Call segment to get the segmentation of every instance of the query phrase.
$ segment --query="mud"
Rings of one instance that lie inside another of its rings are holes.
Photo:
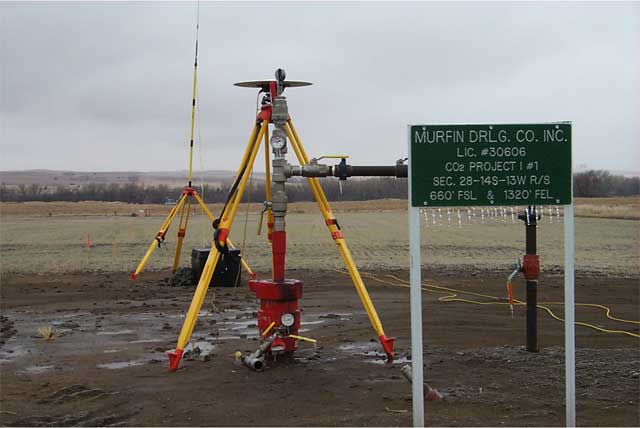
[[[126,273],[3,276],[1,289],[0,346],[1,401],[0,420],[1,425],[118,426],[124,425],[179,426],[227,425],[300,426],[411,426],[411,386],[403,377],[399,367],[411,361],[408,289],[365,279],[388,336],[396,336],[397,363],[386,365],[374,333],[348,276],[335,272],[290,271],[290,276],[305,281],[301,334],[319,340],[316,345],[301,342],[294,357],[270,361],[262,373],[250,371],[234,358],[235,351],[252,352],[259,345],[255,320],[257,302],[246,288],[209,290],[180,370],[169,374],[165,352],[174,348],[194,288],[167,286],[167,272],[143,273],[135,283],[128,280]],[[505,305],[474,305],[458,301],[438,302],[442,294],[424,292],[425,378],[445,399],[426,404],[427,425],[456,426],[557,426],[564,425],[564,377],[563,324],[539,310],[539,353],[525,352],[525,308],[517,306],[514,319]],[[640,340],[621,334],[606,334],[577,325],[577,416],[579,426],[640,426],[638,401],[640,393]],[[576,301],[609,305],[617,318],[638,320],[638,279],[580,276],[576,280]],[[426,282],[505,298],[505,277],[452,271],[424,272]],[[610,329],[639,332],[638,324],[628,324],[606,319],[601,309],[579,308],[576,319]],[[562,300],[562,277],[550,274],[541,278],[539,302]],[[37,336],[39,327],[53,326],[60,335],[49,342]],[[524,300],[524,285],[517,283],[515,293]],[[391,272],[406,280],[407,272]],[[562,306],[554,306],[558,315],[562,315]],[[459,295],[476,301],[482,298]],[[389,272],[372,272],[380,277]]]

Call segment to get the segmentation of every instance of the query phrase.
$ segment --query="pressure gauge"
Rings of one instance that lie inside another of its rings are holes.
[[[283,326],[287,327],[291,327],[294,323],[295,319],[293,314],[289,313],[284,313],[281,318],[281,322]]]
[[[285,147],[286,141],[285,137],[281,135],[274,135],[271,140],[271,144],[274,149],[279,150],[280,150]]]

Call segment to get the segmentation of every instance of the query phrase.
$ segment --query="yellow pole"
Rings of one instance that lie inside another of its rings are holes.
[[[250,155],[247,168],[239,186],[232,204],[223,214],[219,228],[222,229],[229,229],[234,218],[245,188],[252,169],[254,161],[263,138],[266,133],[268,125],[268,121],[266,119],[262,124],[253,150]]]
[[[176,350],[183,350],[189,341],[199,312],[203,302],[216,265],[219,259],[220,252],[214,249],[213,248],[208,257],[199,281],[190,306],[188,311],[180,334],[178,340]]]
[[[190,142],[189,161],[188,182],[188,186],[191,187],[192,185],[192,169],[193,151],[194,139],[195,117],[196,104],[197,82],[197,68],[198,46],[198,41],[199,23],[198,21],[196,28],[195,60],[194,61],[193,83],[192,94],[191,121],[190,134]]]
[[[174,207],[170,211],[168,215],[164,221],[157,235],[155,236],[164,236],[169,226],[177,213],[184,205],[187,196],[183,194]],[[133,280],[135,280],[144,267],[148,261],[151,255],[157,246],[158,242],[155,238],[149,246],[145,255],[137,267],[134,273],[129,277]]]
[[[208,208],[201,197],[197,194],[194,194],[193,196],[201,207],[208,218],[212,221],[215,219],[213,215]]]
[[[180,260],[183,241],[185,236],[191,208],[191,197],[187,195],[187,203],[183,207],[180,218],[178,231],[177,234],[177,240],[176,247],[172,269],[172,272],[175,273],[178,268]]]
[[[196,323],[197,317],[202,305],[212,277],[220,256],[220,252],[212,248],[204,267],[181,331],[175,351],[169,354],[170,364],[170,370],[174,371],[177,369],[185,347],[189,341]],[[223,215],[219,228],[230,230],[238,205],[240,202],[257,153],[259,150],[260,144],[266,130],[267,121],[264,121],[257,138],[250,152],[248,164],[244,174],[243,174],[240,185],[236,192],[235,198],[233,198],[230,210],[230,214],[227,218]],[[225,244],[226,240],[220,243]]]
[[[308,178],[311,189],[325,220],[329,230],[337,245],[359,296],[367,313],[371,323],[378,336],[384,336],[384,331],[382,325],[355,263],[346,243],[335,223],[333,223],[334,217],[330,209],[328,201],[317,178]],[[291,120],[289,119],[286,131],[299,161],[303,165],[308,164],[309,160],[306,154]]]

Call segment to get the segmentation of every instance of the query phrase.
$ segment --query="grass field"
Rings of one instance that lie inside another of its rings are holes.
[[[31,217],[50,216],[129,216],[133,214],[140,215],[166,215],[169,207],[158,204],[130,204],[119,202],[100,202],[87,201],[83,202],[36,202],[14,203],[0,203],[0,217],[21,216]],[[574,198],[576,217],[586,217],[640,220],[640,197],[618,198]],[[331,204],[335,212],[398,211],[405,211],[407,206],[407,200],[389,199],[369,201],[332,201]],[[317,205],[313,202],[298,202],[289,204],[289,213],[317,213]],[[223,204],[208,204],[209,209],[215,214],[220,212]],[[262,204],[252,203],[249,211],[259,213],[263,208]],[[196,206],[196,212],[201,209]]]
[[[86,202],[82,203],[59,203],[3,204],[0,228],[0,273],[17,272],[43,273],[87,270],[100,271],[114,271],[133,270],[154,237],[168,207]],[[454,210],[450,224],[446,214],[433,221],[433,213],[427,212],[428,221],[423,221],[423,263],[425,267],[477,270],[502,270],[507,275],[524,250],[524,230],[522,223],[507,216],[476,218],[471,221],[463,215],[460,225]],[[334,204],[337,216],[356,261],[363,268],[408,268],[407,216],[404,208],[406,201],[375,201],[371,202],[345,202]],[[578,270],[600,273],[637,276],[639,272],[640,221],[582,217],[576,220],[576,266]],[[319,214],[311,203],[294,203],[287,218],[288,238],[288,267],[306,269],[333,268],[342,267],[342,262]],[[270,267],[270,248],[265,236],[256,236],[259,205],[254,204],[246,216],[245,206],[240,208],[231,236],[237,245],[245,244],[244,253],[248,262],[264,276]],[[544,270],[561,270],[563,265],[562,221],[546,215],[540,224],[538,242]],[[207,244],[212,235],[210,221],[198,211],[189,226],[183,253],[183,265],[190,264],[190,248]],[[581,204],[596,214],[605,213],[610,206],[617,213],[637,208],[638,198],[618,200],[591,200],[589,204]],[[175,224],[167,236],[167,244],[156,250],[148,266],[151,270],[171,266],[176,233]],[[130,213],[145,209],[150,216],[131,217]],[[91,252],[86,247],[87,232],[92,242]],[[214,214],[220,210],[220,206],[212,206]]]

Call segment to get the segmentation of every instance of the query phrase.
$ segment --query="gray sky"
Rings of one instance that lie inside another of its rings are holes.
[[[309,155],[350,153],[353,164],[388,164],[406,155],[406,123],[530,123],[569,120],[573,122],[574,166],[640,172],[640,3],[230,3],[202,2],[200,6],[199,91],[202,151],[194,156],[194,168],[236,170],[255,117],[256,91],[232,86],[235,81],[270,79],[277,67],[285,68],[288,79],[312,81],[314,86],[286,90],[290,112]],[[0,170],[45,168],[83,170],[178,170],[187,168],[196,3],[0,3],[2,87],[0,105]]]

